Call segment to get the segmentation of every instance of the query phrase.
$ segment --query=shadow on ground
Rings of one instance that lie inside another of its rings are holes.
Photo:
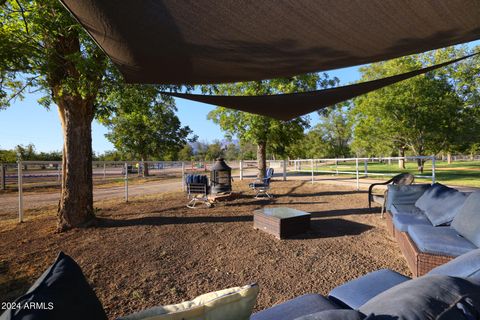
[[[310,212],[312,218],[319,217],[321,218],[326,217],[332,217],[349,215],[362,214],[380,214],[380,208],[376,207],[372,207],[374,208],[353,208],[341,209],[322,211],[318,211]]]
[[[153,216],[141,217],[130,219],[120,219],[98,218],[97,227],[104,228],[113,228],[135,226],[146,226],[144,225],[155,226],[161,225],[184,224],[209,223],[223,223],[240,222],[253,221],[253,216],[199,216],[177,217],[165,217]]]
[[[326,238],[359,235],[375,227],[365,224],[342,219],[312,219],[311,221],[310,230],[305,233],[290,238],[293,239],[309,239]]]

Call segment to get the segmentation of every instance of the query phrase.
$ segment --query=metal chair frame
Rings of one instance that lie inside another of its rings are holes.
[[[374,201],[374,195],[372,193],[374,187],[380,185],[396,184],[397,185],[408,185],[413,184],[415,179],[414,175],[413,175],[409,173],[404,173],[397,175],[385,182],[371,184],[368,191],[368,200],[369,208],[371,208],[371,202]],[[385,207],[388,195],[388,190],[385,190],[383,197],[381,213],[381,217],[383,218],[384,217]]]
[[[188,184],[187,185],[187,193],[188,197],[190,200],[187,205],[187,207],[192,209],[196,208],[197,203],[205,204],[207,207],[211,207],[212,203],[208,200],[208,185],[203,183],[190,183]]]

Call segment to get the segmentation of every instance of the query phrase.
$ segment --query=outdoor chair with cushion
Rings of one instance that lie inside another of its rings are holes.
[[[371,208],[372,201],[381,204],[382,208],[381,209],[381,215],[383,219],[384,213],[388,189],[382,189],[378,191],[374,190],[375,186],[394,184],[395,185],[409,185],[413,184],[414,180],[414,176],[409,173],[403,173],[393,177],[393,178],[385,182],[371,184],[368,191],[368,200],[369,208]]]
[[[187,175],[185,179],[187,195],[189,201],[187,204],[187,208],[196,208],[197,203],[204,203],[207,207],[211,207],[211,203],[208,200],[209,187],[208,182],[208,176],[202,175],[190,174],[192,175]]]
[[[268,168],[266,172],[266,174],[263,180],[259,180],[249,184],[249,187],[256,192],[255,197],[257,199],[263,197],[271,198],[274,197],[270,194],[268,192],[270,188],[270,184],[271,178],[272,178],[274,173],[274,169],[272,168]]]

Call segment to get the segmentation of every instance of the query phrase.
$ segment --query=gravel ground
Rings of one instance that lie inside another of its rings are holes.
[[[97,202],[99,225],[94,228],[74,230],[60,234],[54,232],[56,221],[54,210],[36,216],[20,225],[9,222],[0,223],[0,301],[11,301],[24,292],[53,261],[60,249],[72,256],[80,265],[111,318],[161,304],[176,303],[210,291],[257,282],[261,286],[255,310],[260,310],[305,293],[327,294],[334,287],[368,272],[382,268],[390,268],[404,274],[410,274],[396,243],[387,235],[384,221],[378,216],[379,208],[368,210],[366,193],[339,186],[319,184],[312,185],[306,181],[274,181],[271,188],[276,197],[271,201],[253,199],[244,182],[236,182],[233,189],[243,191],[243,196],[233,201],[218,204],[210,209],[204,207],[194,210],[185,207],[186,200],[184,193],[174,192],[135,199],[128,204],[113,200]],[[312,213],[312,227],[309,232],[287,240],[278,240],[264,232],[253,229],[253,211],[264,206],[287,206]]]

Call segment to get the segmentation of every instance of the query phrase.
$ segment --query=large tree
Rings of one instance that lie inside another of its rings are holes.
[[[287,147],[293,143],[298,141],[303,137],[304,131],[309,125],[309,121],[308,117],[299,117],[289,121],[281,121],[267,117],[229,109],[222,107],[218,107],[209,113],[208,118],[220,125],[221,129],[229,135],[238,137],[241,141],[253,143],[257,145],[258,177],[263,178],[265,174],[267,147],[273,155],[285,156],[287,152]],[[283,78],[268,80],[249,82],[242,82],[231,84],[225,84],[214,86],[213,91],[218,94],[225,95],[261,95],[309,91],[336,85],[339,79],[329,79],[326,74],[311,73],[290,78]]]
[[[119,88],[118,84],[123,81],[114,70],[103,52],[61,4],[58,0],[3,0],[0,9],[0,108],[6,108],[16,99],[21,98],[31,90],[43,92],[44,96],[38,102],[47,108],[53,104],[57,106],[64,138],[63,157],[62,193],[58,209],[58,229],[62,231],[70,228],[92,225],[95,220],[93,205],[91,123],[97,112],[108,109],[106,94]]]
[[[114,110],[106,113],[106,117],[103,113],[99,118],[110,130],[106,135],[107,139],[122,153],[138,157],[143,161],[155,159],[163,159],[173,153],[178,153],[187,142],[188,135],[192,132],[188,126],[182,126],[175,113],[176,109],[174,99],[169,96],[161,95],[156,86],[136,85],[124,85],[122,89],[114,91],[107,97],[111,104],[117,106]],[[143,175],[148,176],[148,166],[144,165]]]
[[[370,156],[374,153],[391,151],[398,148],[400,156],[405,150],[409,150],[415,155],[435,154],[452,146],[465,127],[465,106],[456,91],[454,86],[445,71],[436,72],[434,71],[384,88],[359,97],[355,99],[351,115],[355,124],[354,147],[358,153]],[[405,57],[371,65],[360,69],[362,73],[362,81],[397,74],[419,68],[441,58],[430,53]],[[423,161],[418,160],[419,171],[423,171]]]

